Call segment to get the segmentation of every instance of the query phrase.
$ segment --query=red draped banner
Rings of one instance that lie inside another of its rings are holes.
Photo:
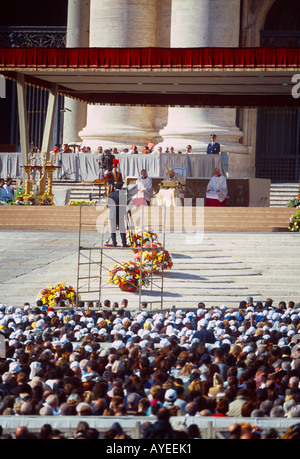
[[[132,74],[140,72],[172,72],[176,76],[176,72],[211,72],[215,76],[220,72],[236,72],[237,78],[252,74],[260,76],[258,72],[284,72],[289,78],[288,71],[291,75],[300,71],[300,48],[275,48],[269,47],[235,48],[101,48],[0,48],[0,73],[6,77],[15,80],[18,72],[25,74],[25,83],[46,89],[50,89],[50,79],[46,77],[54,73],[59,86],[59,94],[70,97],[90,103],[123,105],[200,106],[256,107],[261,106],[279,107],[298,106],[300,100],[292,97],[290,88],[284,92],[277,89],[281,87],[288,86],[291,82],[278,83],[276,91],[267,91],[263,95],[260,90],[252,92],[249,83],[245,82],[245,90],[249,84],[250,92],[235,90],[222,94],[214,93],[213,88],[210,94],[174,91],[167,93],[160,91],[118,91],[112,92],[98,90],[90,91],[88,87],[67,88],[68,81],[67,74],[89,72],[89,76],[95,72],[132,72]],[[244,84],[241,77],[238,84]]]
[[[270,47],[260,48],[255,48],[75,48],[0,48],[0,71],[18,70],[65,69],[81,70],[90,69],[106,69],[177,70],[191,69],[196,70],[267,70],[278,69],[300,71],[300,48],[274,48]]]

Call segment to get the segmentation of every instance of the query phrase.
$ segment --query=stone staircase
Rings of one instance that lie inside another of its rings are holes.
[[[204,232],[278,232],[288,231],[289,220],[296,209],[280,207],[260,208],[249,207],[216,208],[193,207],[177,208],[167,208],[165,220],[162,207],[153,207],[146,208],[142,216],[140,207],[132,211],[132,219],[135,226],[149,225],[158,231],[162,231],[165,224],[165,231],[182,233],[189,232],[196,232],[200,234]],[[0,211],[0,230],[47,230],[70,231],[79,229],[79,222],[80,208],[65,206],[1,206]],[[108,210],[105,205],[82,207],[82,230],[87,231],[109,232]]]
[[[53,191],[55,194],[55,189],[65,187],[70,189],[70,201],[80,200],[87,201],[93,200],[91,201],[99,202],[99,190],[98,186],[94,186],[91,182],[67,182],[55,181],[53,184]],[[101,190],[100,202],[105,203],[105,198],[103,195],[103,190]]]
[[[166,224],[167,230],[182,232],[186,231],[231,232],[270,232],[287,231],[289,220],[295,209],[285,207],[288,201],[299,194],[299,185],[295,182],[285,184],[271,184],[270,207],[254,207],[203,208],[188,207],[167,209],[167,215]],[[79,207],[58,206],[48,207],[13,207],[1,206],[0,229],[33,230],[37,229],[46,230],[79,230]],[[66,187],[71,189],[70,200],[80,200],[89,201],[91,191],[93,201],[98,201],[98,188],[87,182],[70,182],[54,181],[53,186],[54,193],[56,188]],[[84,207],[83,214],[83,229],[96,230],[96,221],[99,228],[104,224],[108,226],[108,211],[103,200],[100,205],[93,207]],[[161,229],[163,220],[162,209],[150,207],[151,216],[145,217],[144,225],[148,224]],[[135,211],[133,217],[135,224],[140,226],[142,219]]]
[[[252,295],[256,302],[271,297],[276,305],[282,299],[299,301],[299,291],[300,247],[295,240],[299,235],[288,232],[289,218],[296,210],[281,206],[253,208],[199,208],[191,207],[166,209],[166,248],[173,255],[174,267],[164,275],[163,308],[177,307],[190,309],[203,300],[208,307],[224,304],[238,308],[240,301]],[[77,277],[79,220],[80,208],[65,206],[23,206],[0,206],[0,229],[2,233],[0,252],[0,261],[4,268],[0,285],[0,302],[22,306],[25,300],[34,304],[37,292],[45,285],[64,279],[76,287]],[[79,246],[90,247],[101,245],[102,225],[106,225],[104,243],[109,232],[107,207],[101,206],[81,207],[83,231]],[[135,225],[150,225],[158,232],[163,230],[164,215],[162,207],[145,208],[143,216],[137,208],[131,213]],[[107,269],[116,261],[133,257],[131,249],[109,247],[103,262]],[[109,283],[103,290],[101,299],[110,298],[120,303],[125,293]],[[143,299],[151,303],[154,309],[161,296],[159,288],[143,291]],[[91,185],[78,183],[75,187],[78,193],[78,199],[88,200]],[[139,296],[133,293],[128,295],[131,308],[137,308]],[[89,294],[83,300],[98,300],[97,294]],[[158,240],[163,242],[161,233]],[[80,191],[81,186],[85,194]]]
[[[166,234],[165,247],[172,254],[174,265],[172,270],[165,272],[163,280],[163,304],[164,310],[171,307],[192,309],[196,307],[199,301],[204,301],[207,307],[226,306],[238,308],[240,300],[246,300],[248,296],[253,296],[255,302],[272,298],[276,306],[280,300],[299,302],[300,247],[297,234],[284,232],[264,233],[230,233],[206,232],[201,240],[195,235]],[[78,232],[60,231],[5,231],[0,234],[0,262],[2,266],[0,288],[0,303],[22,307],[26,300],[35,305],[37,292],[45,286],[64,280],[77,289],[78,248]],[[130,309],[138,309],[139,293],[125,293],[116,286],[107,283],[107,270],[116,263],[133,259],[134,253],[129,249],[111,247],[105,250],[101,262],[103,270],[101,301],[107,298],[120,303],[123,298],[128,298]],[[153,303],[152,308],[160,308],[162,276],[156,275],[154,281],[156,285],[143,289],[142,300]],[[80,245],[86,247],[99,247],[99,238],[97,234],[85,231]],[[98,301],[100,295],[96,292],[83,294],[82,288],[78,288],[83,301]],[[94,264],[91,268],[91,275],[99,274],[99,267]],[[93,250],[92,257],[95,262],[99,261],[99,251]],[[158,234],[159,241],[163,242],[162,234]],[[83,269],[89,269],[89,265],[83,265]]]
[[[295,197],[299,195],[299,184],[295,183],[272,183],[270,191],[270,207],[285,207],[288,202]]]
[[[53,191],[55,194],[55,188],[59,188],[64,187],[71,189],[70,200],[79,200],[90,201],[90,195],[92,192],[92,200],[97,202],[99,193],[98,191],[98,187],[94,186],[89,182],[69,182],[55,181],[53,184]]]

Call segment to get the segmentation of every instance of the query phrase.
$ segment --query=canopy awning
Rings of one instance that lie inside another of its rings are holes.
[[[284,107],[299,106],[299,99],[292,97],[292,77],[300,71],[300,48],[271,48],[264,48],[0,48],[0,73],[7,78],[16,79],[18,72],[24,75],[25,83],[49,90],[56,83],[59,94],[93,104],[170,106],[211,107]]]

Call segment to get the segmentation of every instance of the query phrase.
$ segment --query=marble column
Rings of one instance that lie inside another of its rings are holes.
[[[90,27],[90,47],[147,47],[156,46],[157,0],[113,0],[91,0]],[[94,152],[100,144],[104,149],[108,147],[129,148],[133,144],[142,147],[149,142],[158,140],[157,129],[155,125],[155,119],[153,107],[101,106],[95,106],[88,106],[87,119],[87,126],[79,133],[85,144],[90,146]]]
[[[240,18],[240,0],[172,0],[171,33],[171,47],[239,47]],[[236,125],[236,109],[204,108],[183,108],[169,107],[168,124],[160,133],[164,140],[163,145],[174,146],[175,151],[180,150],[184,152],[187,144],[192,144],[192,152],[206,152],[207,145],[210,140],[210,133],[215,132],[217,136],[217,140],[221,143],[222,151],[238,152],[246,150],[240,142],[243,134]]]
[[[68,0],[68,7],[67,32],[66,43],[66,47],[72,48],[89,47],[89,31],[90,9],[90,0]],[[64,124],[63,143],[78,142],[82,140],[78,133],[82,130],[86,123],[87,108],[87,104],[75,100],[70,98],[65,98]]]

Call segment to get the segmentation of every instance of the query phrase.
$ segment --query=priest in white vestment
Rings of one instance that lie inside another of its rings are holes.
[[[141,177],[138,178],[136,183],[137,187],[137,193],[133,196],[131,204],[134,205],[138,206],[145,205],[150,206],[152,197],[153,197],[152,179],[147,175],[147,172],[144,168],[141,172]]]
[[[215,167],[214,172],[214,176],[210,180],[207,187],[206,194],[205,206],[216,207],[225,207],[227,199],[227,184],[226,177],[222,176],[219,169]]]

